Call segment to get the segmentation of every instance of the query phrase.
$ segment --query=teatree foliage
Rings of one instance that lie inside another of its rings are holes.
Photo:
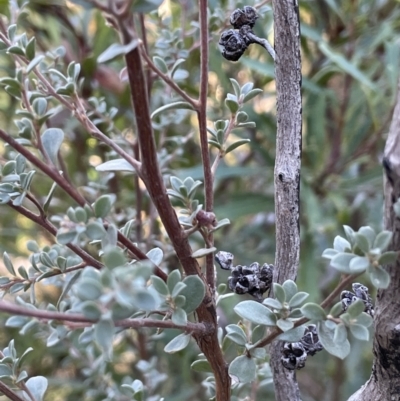
[[[75,91],[87,101],[89,117],[101,130],[130,152],[125,137],[132,142],[136,136],[127,83],[121,81],[124,49],[102,15],[83,0],[70,2],[68,8],[31,1],[7,33],[16,44],[0,53],[2,88],[0,99],[1,127],[27,145],[39,127],[49,162],[66,169],[71,180],[94,208],[79,207],[55,184],[9,147],[3,147],[1,201],[25,206],[37,213],[25,197],[32,192],[58,229],[56,240],[5,205],[0,208],[2,230],[0,245],[5,267],[0,286],[19,295],[19,305],[33,304],[43,309],[64,311],[75,308],[91,319],[101,319],[97,326],[73,331],[54,320],[45,325],[31,318],[3,316],[2,348],[14,337],[19,356],[32,347],[22,366],[40,399],[46,378],[53,379],[45,395],[50,399],[140,399],[157,400],[208,399],[203,386],[213,392],[212,377],[200,384],[205,377],[189,372],[188,365],[203,373],[209,368],[195,345],[180,331],[118,331],[111,321],[158,308],[175,309],[174,321],[184,323],[201,296],[189,307],[185,300],[199,284],[172,277],[164,295],[151,280],[152,266],[144,264],[138,269],[129,264],[125,254],[115,248],[118,229],[134,241],[169,273],[178,267],[169,241],[156,218],[145,191],[136,191],[132,167],[104,145],[95,141],[70,113],[62,112],[54,98],[30,94],[32,111],[20,108],[21,91],[26,82],[16,70],[12,55],[24,55],[28,58],[27,75],[44,62],[52,66],[49,76],[57,93],[70,97]],[[302,23],[304,121],[301,196],[302,259],[298,282],[299,290],[311,294],[307,302],[317,301],[336,284],[338,276],[320,256],[325,248],[343,246],[343,241],[334,237],[342,234],[342,224],[358,229],[369,224],[380,232],[382,203],[380,153],[390,117],[399,71],[398,27],[399,7],[389,1],[360,0],[356,5],[349,1],[299,4]],[[219,222],[232,223],[215,233],[216,247],[235,253],[235,263],[274,262],[273,169],[275,154],[275,95],[273,63],[264,50],[253,45],[237,64],[223,60],[216,42],[231,10],[244,5],[230,1],[210,1],[209,139],[213,155],[221,148],[227,121],[234,115],[235,129],[224,149],[230,154],[218,168],[215,190],[215,211]],[[190,229],[193,220],[189,218],[205,202],[198,182],[203,180],[198,138],[192,110],[158,79],[152,81],[151,107],[161,166],[172,200],[185,227]],[[136,1],[137,11],[145,12],[149,53],[155,64],[193,97],[198,96],[199,66],[197,7],[193,1],[183,10],[179,2],[171,2],[150,13],[161,1]],[[239,361],[231,365],[231,375],[247,374],[235,385],[233,400],[246,397],[256,364],[259,383],[258,399],[272,398],[271,376],[263,348],[249,351],[251,358],[243,355],[245,345],[257,342],[264,335],[264,326],[250,327],[241,324],[233,308],[244,299],[226,293],[219,304],[229,324],[222,345],[227,361]],[[322,400],[325,390],[319,383],[342,390],[340,400],[353,392],[369,375],[369,366],[364,361],[364,351],[357,345],[350,359],[351,374],[330,377],[337,361],[318,355],[308,365],[307,382],[317,382],[310,397]],[[101,272],[90,268],[63,276],[53,274],[79,264],[82,260],[62,245],[70,242],[84,245],[91,253],[100,255],[107,268]],[[320,333],[335,330],[323,340],[332,353],[348,331],[318,322]],[[272,11],[266,4],[259,10],[261,23],[254,27],[259,37],[267,37],[272,32]],[[354,336],[365,340],[367,321],[347,326]],[[138,195],[141,199],[143,231],[138,235],[135,219]],[[374,248],[358,237],[359,259]],[[199,235],[189,237],[194,249],[203,252],[204,242]],[[73,372],[74,384],[56,385],[66,371]],[[171,176],[195,188],[173,187]],[[1,17],[10,17],[7,4],[0,4]],[[34,286],[27,283],[32,275],[42,275]],[[218,271],[219,283],[226,283],[227,275]],[[16,254],[31,258],[30,262],[15,260]],[[309,305],[303,311],[318,320]],[[369,269],[360,259],[354,268]],[[336,353],[343,357],[348,343]],[[374,282],[386,279],[382,273]],[[102,226],[105,217],[109,227]]]

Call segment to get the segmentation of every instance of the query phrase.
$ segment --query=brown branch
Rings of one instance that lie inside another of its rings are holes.
[[[159,214],[160,218],[171,241],[180,262],[187,275],[197,275],[203,279],[200,267],[196,259],[192,258],[192,251],[187,238],[167,195],[157,158],[157,152],[150,117],[146,83],[144,77],[140,50],[136,48],[125,55],[127,69],[131,91],[131,97],[136,119],[138,134],[138,139],[141,152],[143,179],[151,199]],[[196,310],[198,320],[210,328],[210,333],[201,335],[195,334],[195,338],[201,350],[208,360],[215,375],[216,381],[216,401],[224,401],[230,398],[230,379],[228,374],[227,365],[224,359],[218,342],[217,331],[217,319],[214,300],[207,284],[206,286],[206,294],[202,303]],[[125,20],[119,20],[119,28],[124,44],[129,44],[135,35],[132,16],[128,16]],[[204,3],[199,5],[204,9]]]
[[[73,199],[81,206],[83,206],[87,203],[84,197],[78,192],[74,186],[73,186],[60,175],[53,165],[49,165],[44,162],[37,157],[32,153],[25,147],[17,142],[13,137],[1,129],[0,130],[0,139],[7,143],[12,147],[19,153],[21,154],[35,166],[45,173],[49,177],[54,181]]]
[[[26,401],[26,400],[22,398],[17,394],[10,388],[4,383],[1,380],[0,383],[0,393],[4,394],[7,397],[11,400],[14,401]]]
[[[200,42],[200,84],[199,107],[197,114],[198,118],[201,150],[204,177],[205,197],[205,209],[208,213],[213,211],[214,196],[213,191],[213,176],[211,166],[208,142],[207,121],[207,103],[208,81],[208,66],[209,60],[208,37],[207,4],[207,0],[200,0],[199,5]],[[206,280],[212,291],[215,287],[215,282],[214,259],[213,254],[208,254],[205,259],[206,267]],[[213,234],[209,232],[206,243],[213,245]]]
[[[99,321],[86,318],[83,314],[48,311],[47,310],[29,309],[0,299],[0,311],[14,315],[31,317],[46,321],[51,320],[55,320],[65,322],[83,323],[88,325],[88,326]],[[201,323],[193,323],[189,322],[185,325],[178,325],[169,320],[160,320],[143,318],[145,319],[123,319],[114,321],[115,326],[129,328],[141,328],[146,327],[151,328],[180,329],[189,332],[198,334],[207,332],[207,327]]]
[[[37,215],[25,208],[21,206],[16,206],[11,203],[13,202],[9,200],[8,205],[19,213],[42,227],[54,236],[57,234],[57,229],[43,216]],[[102,263],[97,260],[81,248],[73,244],[70,243],[65,245],[85,261],[89,265],[94,267],[98,269],[102,269],[104,267]]]

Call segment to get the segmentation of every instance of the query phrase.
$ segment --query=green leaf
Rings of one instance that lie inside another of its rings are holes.
[[[234,311],[243,318],[248,320],[253,323],[268,326],[276,326],[276,318],[275,314],[270,311],[271,310],[259,303],[251,300],[241,302],[234,307]]]
[[[12,45],[14,46],[10,46],[7,50],[7,53],[12,54],[18,55],[21,56],[25,56],[25,54],[23,48],[17,45]]]
[[[231,78],[229,79],[233,87],[236,97],[239,98],[241,91],[240,85],[239,84],[235,79]]]
[[[370,249],[370,245],[367,237],[364,235],[357,232],[357,233],[354,234],[355,240],[357,245],[363,252],[368,253]]]
[[[114,194],[110,194],[108,195],[104,195],[100,197],[95,201],[94,206],[94,212],[96,217],[100,218],[104,218],[108,215],[111,210],[112,207],[116,200],[116,195]]]
[[[82,300],[97,300],[101,295],[103,290],[101,284],[96,280],[92,278],[88,277],[83,277],[79,282],[77,288],[77,296]]]
[[[368,241],[370,249],[372,247],[376,237],[376,234],[374,230],[369,226],[362,226],[358,231],[358,233],[366,237]]]
[[[43,147],[46,153],[55,166],[57,166],[57,160],[58,152],[60,148],[64,138],[64,133],[61,129],[57,128],[47,128],[41,137]]]
[[[41,376],[37,376],[35,377],[31,377],[31,378],[27,380],[25,384],[28,389],[32,395],[35,401],[43,401],[44,396],[47,389],[48,383],[48,381],[45,377]]]
[[[35,56],[35,52],[36,38],[34,37],[32,37],[29,41],[25,48],[25,52],[26,56],[29,60],[32,60]]]
[[[365,306],[364,302],[360,299],[357,299],[356,301],[351,304],[348,308],[346,312],[353,318],[355,318],[363,312],[364,312]]]
[[[365,327],[369,327],[371,326],[373,322],[373,318],[368,314],[364,312],[363,312],[357,317],[356,322],[356,323]]]
[[[277,283],[273,283],[273,291],[274,295],[282,304],[286,302],[286,294],[284,289],[281,285]]]
[[[169,273],[169,274],[167,278],[167,286],[170,294],[173,290],[177,283],[181,281],[181,274],[179,270],[180,269],[176,269]]]
[[[86,235],[92,240],[99,240],[103,238],[107,233],[105,229],[102,224],[96,221],[92,221],[87,224],[86,229]]]
[[[225,104],[228,108],[231,113],[234,114],[239,110],[239,106],[238,102],[232,99],[227,98],[226,100],[225,98]]]
[[[333,340],[335,344],[340,344],[346,341],[347,337],[347,332],[346,328],[344,324],[340,323],[341,324],[336,325],[334,332]]]
[[[173,339],[164,347],[164,351],[171,354],[179,351],[185,348],[189,344],[191,336],[190,334],[186,334],[182,333]]]
[[[255,88],[248,92],[243,98],[242,103],[244,103],[252,99],[257,96],[263,92],[263,90],[258,88]]]
[[[7,253],[8,252],[4,252],[3,255],[3,261],[6,268],[11,275],[16,276],[15,270],[12,262],[10,258]]]
[[[209,254],[210,254],[214,253],[217,249],[214,247],[210,247],[212,248],[201,248],[197,250],[192,254],[192,258],[201,258]]]
[[[111,269],[125,265],[126,261],[126,260],[125,256],[122,250],[118,248],[115,248],[111,250],[104,253],[103,258],[103,262],[107,267]]]
[[[241,139],[231,144],[226,148],[225,153],[226,154],[227,154],[240,146],[251,142],[250,139]]]
[[[128,53],[137,47],[139,43],[137,39],[133,39],[129,44],[125,45],[114,43],[110,46],[102,53],[101,53],[97,59],[97,63],[101,64],[110,61],[115,58],[119,56],[124,55]]]
[[[362,325],[354,324],[353,323],[350,327],[350,330],[354,337],[360,340],[364,341],[368,341],[369,339],[369,332],[367,328]]]
[[[184,278],[183,283],[187,286],[180,293],[181,296],[185,296],[186,302],[183,308],[187,313],[191,313],[200,305],[204,298],[205,294],[205,287],[204,283],[199,276],[195,275],[191,275]]]
[[[290,299],[289,304],[290,308],[295,308],[301,305],[309,296],[309,294],[305,292],[298,292]]]
[[[277,322],[277,326],[284,332],[285,332],[292,329],[294,325],[294,323],[292,320],[286,319],[278,319]]]
[[[161,4],[163,0],[135,0],[133,4],[133,11],[137,13],[149,13],[157,9]]]
[[[309,318],[308,319],[317,321],[326,319],[326,314],[325,312],[320,305],[313,303],[306,303],[301,309],[301,311],[305,317]]]
[[[55,181],[52,185],[50,190],[46,198],[43,206],[43,210],[47,213],[53,196],[55,191],[57,187],[57,183]]]
[[[114,322],[110,319],[103,319],[94,325],[94,336],[95,340],[102,349],[105,354],[106,360],[110,360],[112,353],[112,345],[115,331]]]
[[[381,231],[376,237],[373,246],[373,248],[378,248],[382,251],[381,252],[387,249],[391,242],[393,235],[393,233],[389,231]]]
[[[212,369],[208,361],[209,360],[203,359],[202,359],[194,361],[191,365],[191,369],[195,371],[200,372],[212,373]]]
[[[172,298],[174,298],[178,296],[183,290],[187,286],[182,282],[178,282],[174,287],[171,293]]]
[[[74,242],[74,241],[77,236],[77,232],[74,230],[67,232],[57,232],[56,238],[58,243],[61,245],[66,245],[66,244]]]
[[[164,74],[167,74],[168,72],[168,68],[165,62],[161,57],[155,56],[153,58],[153,62],[158,69]]]
[[[158,247],[151,249],[146,255],[156,266],[160,265],[162,261],[163,257],[163,251],[159,248]]]
[[[383,265],[395,263],[398,258],[398,252],[394,251],[389,251],[384,253],[379,257],[378,262],[381,265]]]
[[[330,330],[325,324],[325,322],[319,322],[317,325],[317,330],[320,342],[327,352],[341,359],[343,359],[349,354],[350,350],[350,344],[347,338],[343,342],[339,343],[334,342],[333,338],[334,336],[334,330]]]
[[[230,376],[235,376],[239,382],[244,383],[248,383],[256,379],[256,364],[254,360],[244,355],[236,357],[229,366],[229,370],[228,371]]]
[[[248,341],[245,333],[243,329],[237,325],[233,324],[226,326],[227,335],[225,336],[227,337],[234,342],[239,345],[244,346]]]
[[[56,305],[56,308],[59,309],[59,306],[61,302],[65,297],[68,293],[70,289],[71,289],[73,285],[79,278],[81,274],[81,273],[80,269],[79,271],[75,272],[71,278],[65,285],[59,298]]]
[[[124,159],[114,159],[101,164],[96,167],[96,170],[101,172],[114,171],[136,172],[135,168],[127,161]]]
[[[350,261],[349,267],[352,274],[356,274],[364,272],[369,266],[370,264],[368,257],[364,257],[356,256]]]
[[[377,266],[379,267],[374,267],[370,272],[370,279],[372,283],[376,288],[381,289],[387,289],[390,283],[390,276],[387,271],[382,268],[383,267]]]
[[[282,285],[283,288],[285,292],[285,299],[287,300],[291,300],[293,296],[297,293],[298,289],[296,283],[292,280],[286,280]]]
[[[223,227],[227,225],[230,225],[230,220],[226,218],[223,219],[218,221],[217,226],[213,227],[214,228],[208,231],[213,232],[214,232]]]
[[[355,243],[354,234],[355,233],[353,229],[349,226],[345,225],[343,227],[347,238],[351,245],[353,245]]]
[[[176,308],[172,314],[171,319],[174,324],[184,326],[187,324],[187,315],[185,311],[184,310],[180,308]]]
[[[266,306],[272,310],[272,309],[281,310],[283,307],[282,303],[280,302],[276,299],[271,298],[267,298],[263,300],[262,304]]]
[[[190,103],[183,101],[179,101],[171,103],[162,106],[154,111],[151,115],[151,119],[153,119],[162,113],[169,110],[180,109],[185,109],[194,110],[192,105]]]
[[[351,245],[347,240],[340,236],[336,236],[333,243],[334,249],[338,251],[338,252],[342,252],[351,251]]]
[[[158,276],[152,275],[151,278],[152,284],[156,291],[162,295],[164,296],[168,296],[169,295],[169,291],[167,286],[165,282],[160,278]]]
[[[281,334],[277,337],[277,340],[289,342],[296,342],[300,340],[303,337],[304,333],[304,328],[303,326],[299,326],[285,332]]]
[[[84,301],[80,306],[82,312],[85,317],[90,320],[96,321],[100,319],[101,315],[101,311],[97,303],[92,301]]]
[[[341,301],[339,301],[332,307],[329,313],[331,316],[335,317],[339,316],[340,313],[342,313],[343,309]]]
[[[339,253],[331,259],[330,265],[336,269],[337,270],[344,273],[351,273],[350,268],[350,263],[351,261],[356,255],[348,253]]]

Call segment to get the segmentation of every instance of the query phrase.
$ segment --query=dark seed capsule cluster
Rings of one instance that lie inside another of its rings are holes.
[[[284,343],[282,354],[281,361],[284,367],[290,370],[300,369],[304,367],[308,356],[310,355],[312,356],[323,349],[319,339],[315,325],[309,325],[305,330],[304,334],[302,338],[299,342],[291,343]]]
[[[364,311],[374,318],[374,308],[371,297],[370,298],[368,287],[365,286],[359,283],[353,283],[352,288],[354,292],[348,291],[343,291],[341,294],[341,300],[343,311],[346,311],[351,304],[360,299],[364,302],[365,307]]]
[[[253,28],[258,17],[256,9],[250,6],[246,6],[242,9],[236,9],[232,14],[230,18],[230,23],[236,29],[230,29],[222,33],[220,39],[219,44],[223,47],[222,54],[227,60],[236,61],[241,57],[249,45],[252,43],[249,39],[247,34]]]
[[[262,299],[264,293],[271,287],[273,276],[273,266],[265,263],[261,267],[259,263],[255,262],[248,266],[233,266],[233,255],[228,252],[221,251],[216,254],[215,259],[222,269],[231,271],[231,275],[228,279],[228,285],[230,290],[238,294],[249,294],[260,300]]]

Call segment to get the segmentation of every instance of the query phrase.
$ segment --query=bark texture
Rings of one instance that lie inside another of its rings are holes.
[[[399,294],[400,286],[400,263],[398,259],[394,264],[385,266],[391,278],[391,283],[387,289],[378,291],[375,309],[375,333],[373,347],[374,359],[371,376],[365,385],[358,391],[350,397],[348,401],[368,401],[372,400],[393,401],[400,401],[400,298]],[[384,228],[393,232],[393,239],[389,250],[400,251],[400,219],[394,213],[393,204],[400,198],[400,90],[399,90],[387,141],[384,153],[383,165],[385,170],[384,179],[384,194],[385,198],[384,221]]]
[[[274,276],[274,282],[282,283],[288,279],[296,280],[299,263],[300,237],[299,222],[299,202],[301,151],[302,113],[301,92],[300,26],[297,0],[274,0],[274,26],[276,61],[275,67],[277,95],[277,137],[275,171],[274,170],[275,184],[276,244],[276,250]],[[281,363],[281,356],[282,342],[274,342],[271,347],[271,363],[274,379],[276,401],[293,401],[300,400],[300,394],[294,372],[286,370]]]

